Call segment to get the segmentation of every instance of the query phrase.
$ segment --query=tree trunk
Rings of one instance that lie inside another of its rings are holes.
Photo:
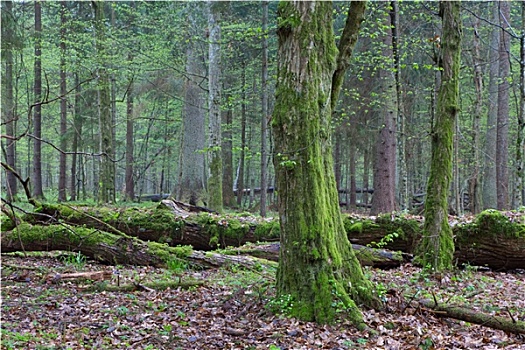
[[[76,86],[74,108],[73,123],[73,139],[71,148],[72,152],[71,163],[70,194],[70,201],[76,201],[80,190],[78,186],[79,182],[84,186],[84,181],[80,181],[78,173],[82,174],[84,172],[80,169],[84,167],[77,167],[77,159],[82,160],[82,158],[77,156],[79,145],[80,136],[82,132],[83,121],[81,103],[82,105],[80,80],[79,77],[78,71],[75,75],[75,84]]]
[[[454,244],[452,232],[448,220],[448,199],[452,174],[453,142],[454,127],[459,109],[459,78],[461,43],[461,32],[460,3],[456,1],[442,1],[439,5],[443,23],[442,57],[441,61],[442,73],[441,85],[439,89],[436,116],[431,135],[432,141],[432,152],[429,178],[425,203],[425,222],[422,241],[420,245],[419,259],[425,267],[428,264],[437,271],[451,268],[453,263]]]
[[[246,60],[243,60],[242,78],[241,107],[241,149],[240,154],[237,187],[237,204],[239,208],[243,208],[243,201],[245,182],[245,160],[246,138],[246,102],[247,104],[246,95]]]
[[[223,205],[230,208],[234,206],[235,200],[235,196],[233,190],[233,142],[232,138],[233,136],[232,132],[233,124],[233,107],[227,102],[226,102],[227,106],[222,112],[222,124],[224,127],[222,130],[221,146],[223,165],[222,188],[223,198]],[[225,93],[225,100],[229,102],[230,97],[229,93]],[[225,90],[230,89],[227,86]]]
[[[2,24],[1,28],[2,36],[2,59],[5,60],[5,74],[2,74],[2,84],[5,89],[1,96],[2,98],[2,122],[5,126],[6,138],[2,137],[3,147],[5,150],[6,163],[12,169],[16,171],[16,142],[15,138],[16,132],[16,120],[14,111],[15,103],[13,88],[14,79],[13,70],[14,65],[13,52],[15,49],[15,36],[13,6],[13,1],[2,2]],[[5,174],[6,183],[6,189],[5,194],[7,200],[11,202],[17,199],[17,180],[14,173],[8,170]]]
[[[515,168],[516,173],[515,190],[514,203],[513,207],[516,208],[521,206],[525,206],[525,174],[524,176],[525,168],[525,2],[521,2],[521,14],[522,18],[521,22],[523,27],[520,40],[520,96],[518,120],[518,125],[516,145],[516,164]]]
[[[42,182],[42,143],[40,140],[42,136],[42,122],[41,113],[42,109],[41,105],[42,93],[42,71],[41,67],[42,27],[42,22],[41,18],[42,14],[41,2],[36,0],[34,4],[35,16],[35,39],[34,50],[35,54],[34,69],[34,100],[36,104],[34,108],[33,123],[33,135],[35,136],[33,154],[33,175],[32,177],[33,193],[34,198],[44,198]]]
[[[205,147],[205,117],[203,89],[200,85],[204,74],[204,68],[200,63],[202,60],[197,53],[193,43],[189,42],[186,51],[186,70],[187,76],[184,85],[184,106],[182,132],[182,146],[180,164],[179,168],[180,176],[173,192],[175,199],[197,205],[203,205],[205,200],[205,158],[202,152]],[[190,15],[189,20],[192,27],[196,25],[194,19]]]
[[[336,87],[332,82],[336,67],[337,50],[332,27],[332,2],[280,2],[279,7],[278,40],[278,74],[276,90],[276,101],[272,122],[275,139],[275,149],[274,164],[279,192],[278,201],[281,231],[281,244],[280,263],[277,275],[277,295],[292,298],[291,314],[301,319],[320,322],[331,322],[335,316],[334,302],[342,302],[348,309],[350,320],[360,328],[364,327],[362,315],[356,304],[376,305],[371,283],[365,278],[345,233],[338,203],[338,198],[333,169],[333,161],[330,140],[331,105],[337,101],[337,96],[330,93]]]
[[[496,161],[497,207],[498,210],[509,209],[509,191],[508,154],[509,112],[509,100],[510,84],[508,80],[510,76],[510,63],[509,59],[510,43],[510,34],[501,29],[500,34],[499,59],[499,73],[498,96],[497,123]],[[499,1],[500,15],[499,23],[502,28],[509,29],[510,13],[510,6],[508,1]]]
[[[132,202],[135,198],[134,167],[134,94],[134,79],[131,74],[126,99],[126,152],[125,175],[125,199]],[[131,52],[128,56],[128,61],[131,63],[133,59]]]
[[[220,27],[218,23],[220,14],[219,9],[220,3],[216,2],[208,1],[209,50],[208,65],[208,75],[209,87],[208,91],[209,125],[209,159],[210,175],[208,181],[208,206],[212,209],[222,213],[223,207],[222,179],[223,165],[221,147],[221,120],[220,105],[221,101],[220,92]]]
[[[483,209],[497,209],[497,193],[496,160],[497,138],[497,116],[498,86],[499,66],[498,62],[499,56],[500,29],[496,26],[492,26],[491,39],[489,51],[489,72],[488,95],[487,101],[488,105],[487,120],[487,127],[485,137],[484,155],[485,153],[483,176]],[[492,15],[492,21],[497,24],[499,20],[499,2],[495,1],[490,5],[493,6]]]
[[[384,13],[385,30],[385,34],[382,39],[382,56],[383,64],[379,71],[380,96],[382,96],[382,101],[377,112],[381,116],[380,121],[380,131],[376,143],[376,150],[374,170],[374,193],[372,199],[371,215],[377,215],[381,213],[387,213],[395,211],[396,207],[395,195],[396,190],[396,125],[398,108],[396,90],[396,82],[394,74],[395,68],[393,58],[393,42],[390,15]]]
[[[469,179],[469,195],[470,213],[477,214],[482,210],[480,178],[480,165],[481,161],[480,152],[480,123],[482,115],[483,103],[483,82],[482,61],[480,55],[480,42],[478,33],[480,20],[476,18],[474,22],[473,54],[472,55],[474,66],[474,82],[476,94],[476,98],[473,117],[472,144],[473,158],[472,162],[473,166],[472,173]]]
[[[66,162],[66,155],[65,153],[67,145],[66,132],[67,134],[67,100],[66,95],[67,91],[66,68],[66,28],[67,24],[66,17],[66,13],[67,9],[65,1],[60,1],[60,20],[61,24],[60,31],[60,91],[61,98],[60,101],[60,148],[63,152],[60,153],[59,160],[59,172],[58,195],[58,201],[66,201],[66,191],[67,187],[66,170],[67,165]]]
[[[261,86],[261,102],[262,106],[261,125],[261,177],[260,186],[262,190],[260,200],[260,216],[265,218],[267,209],[267,197],[265,189],[268,187],[268,152],[267,148],[268,128],[269,115],[268,108],[268,11],[269,1],[263,1],[263,8],[262,31],[263,35],[262,44],[262,63]]]
[[[111,110],[110,83],[106,65],[107,55],[105,31],[104,1],[92,1],[92,5],[95,13],[95,41],[98,60],[98,105],[99,109],[100,153],[100,167],[98,200],[103,203],[115,203],[115,166],[113,158],[114,152],[113,131],[114,125]]]
[[[406,120],[402,106],[403,101],[402,96],[401,73],[400,31],[399,12],[399,5],[397,0],[391,1],[390,17],[392,32],[392,48],[395,84],[396,88],[397,114],[397,120],[396,133],[395,137],[397,141],[396,154],[398,174],[396,184],[397,182],[398,193],[397,198],[401,210],[409,210],[411,199],[409,195],[408,186],[406,147],[407,134],[406,131]]]

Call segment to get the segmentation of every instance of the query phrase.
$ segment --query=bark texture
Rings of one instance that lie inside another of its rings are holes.
[[[114,124],[111,112],[110,81],[109,75],[105,66],[107,57],[105,26],[104,1],[92,1],[92,5],[95,13],[95,38],[98,63],[98,97],[100,140],[100,167],[98,200],[103,203],[115,203],[115,165],[113,161],[114,150],[113,133],[114,130],[113,125]]]
[[[42,183],[42,142],[40,141],[42,134],[42,109],[41,102],[42,88],[41,49],[42,45],[41,41],[42,33],[42,6],[40,1],[35,1],[34,5],[35,13],[35,39],[34,50],[35,54],[34,69],[34,100],[36,104],[34,108],[33,121],[33,134],[35,137],[33,151],[33,163],[32,186],[33,196],[37,198],[44,198]]]
[[[389,213],[396,209],[395,193],[396,189],[396,124],[398,108],[396,90],[395,69],[393,57],[393,33],[391,27],[391,21],[388,13],[385,13],[383,22],[386,29],[382,38],[382,66],[378,68],[379,74],[380,92],[382,103],[379,104],[377,112],[380,116],[379,134],[377,138],[375,150],[376,150],[374,172],[374,193],[372,199],[371,215],[377,215],[381,213]]]
[[[181,201],[196,205],[202,205],[205,200],[205,161],[203,151],[205,147],[205,127],[204,92],[200,84],[203,83],[204,68],[200,62],[204,61],[197,53],[191,41],[186,48],[186,71],[187,75],[184,87],[184,108],[183,117],[182,150],[180,162],[180,167],[179,180],[174,191],[174,197]],[[191,16],[188,22],[195,24]]]
[[[441,270],[451,268],[453,264],[454,245],[452,232],[448,220],[448,199],[452,175],[453,141],[454,127],[459,109],[459,77],[462,28],[460,14],[460,3],[456,1],[442,1],[439,6],[443,24],[442,47],[442,74],[441,85],[439,89],[435,122],[431,133],[432,147],[430,174],[427,187],[427,197],[425,203],[425,220],[423,236],[420,248],[419,258],[424,266],[429,265],[436,270]]]
[[[208,1],[209,50],[208,65],[208,72],[209,94],[208,99],[209,117],[209,159],[210,175],[208,181],[208,207],[221,213],[223,208],[222,179],[223,168],[221,146],[221,120],[220,105],[221,101],[220,90],[220,27],[218,23],[220,3],[216,2]]]
[[[2,150],[5,146],[5,155],[7,165],[16,171],[16,143],[15,139],[16,129],[16,122],[14,110],[15,106],[14,101],[14,77],[13,73],[14,63],[13,53],[16,43],[13,12],[13,1],[6,1],[2,3],[2,25],[1,27],[2,39],[1,43],[2,47],[2,59],[5,60],[5,73],[1,75],[2,83],[2,92],[1,96],[2,100],[2,122],[5,126],[6,137],[1,139],[3,143]],[[10,170],[5,173],[6,185],[6,190],[4,195],[8,201],[14,201],[17,194],[17,180],[15,176]]]
[[[497,128],[496,130],[497,122],[498,81],[499,69],[497,62],[499,57],[498,52],[500,39],[499,30],[495,25],[492,29],[490,46],[489,59],[490,64],[489,69],[488,98],[487,127],[485,136],[484,155],[483,184],[482,205],[483,209],[497,209],[496,151]],[[490,6],[493,6],[492,15],[492,21],[497,24],[499,17],[499,2],[494,1]]]
[[[345,233],[339,206],[334,174],[330,137],[331,101],[337,97],[332,95],[332,78],[335,72],[337,53],[332,26],[332,2],[281,2],[279,6],[278,41],[278,75],[276,89],[276,101],[272,121],[275,138],[274,166],[276,170],[281,236],[280,264],[277,275],[277,292],[279,296],[291,297],[293,303],[291,314],[301,319],[320,322],[331,322],[336,315],[332,303],[342,303],[347,308],[351,321],[359,327],[364,327],[362,316],[356,304],[374,305],[375,300],[371,283],[365,278]]]

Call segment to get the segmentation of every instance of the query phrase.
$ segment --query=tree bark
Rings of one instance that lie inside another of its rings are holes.
[[[111,110],[110,83],[106,65],[107,56],[105,30],[104,1],[92,1],[92,5],[95,13],[95,40],[98,62],[98,98],[100,143],[99,147],[100,155],[100,168],[98,200],[103,203],[115,203],[115,165],[113,160],[114,152],[113,133],[114,125]]]
[[[509,209],[509,199],[508,144],[509,122],[509,100],[510,84],[508,80],[510,73],[510,63],[509,59],[510,43],[510,34],[505,31],[509,29],[510,13],[510,6],[508,1],[499,1],[500,15],[499,22],[501,27],[505,29],[500,31],[499,62],[498,106],[497,111],[497,130],[496,153],[497,210]]]
[[[208,1],[209,50],[208,65],[208,77],[209,87],[208,91],[209,125],[209,159],[210,175],[208,179],[208,206],[215,211],[222,212],[223,208],[222,178],[223,168],[223,164],[221,148],[221,118],[220,107],[221,103],[220,88],[220,37],[221,39],[220,27],[218,23],[219,17],[219,2]]]
[[[15,138],[16,132],[16,120],[14,111],[15,107],[15,102],[13,90],[14,77],[13,72],[14,64],[13,53],[15,49],[16,41],[14,24],[13,1],[6,1],[2,3],[2,24],[1,28],[2,36],[2,57],[5,61],[5,74],[2,74],[2,84],[5,89],[1,96],[2,98],[2,122],[5,126],[6,137],[2,139],[7,165],[16,171],[16,142]],[[11,202],[15,200],[17,196],[17,180],[15,176],[10,170],[5,173],[6,187],[5,195],[7,200]]]
[[[524,176],[525,168],[525,2],[521,2],[521,22],[523,27],[520,40],[520,99],[519,106],[517,138],[516,143],[516,159],[515,172],[516,177],[515,186],[515,193],[513,207],[525,206],[525,174]]]
[[[337,51],[332,25],[332,2],[281,2],[279,6],[278,41],[278,75],[276,89],[276,101],[272,121],[275,143],[274,165],[276,172],[281,235],[280,263],[277,274],[277,296],[290,296],[294,302],[290,312],[300,319],[321,322],[330,322],[336,317],[332,302],[341,302],[348,307],[349,318],[357,327],[364,328],[362,315],[355,302],[377,306],[371,283],[365,277],[345,234],[339,206],[334,174],[330,135],[332,107],[338,99],[332,81],[336,67]]]
[[[262,30],[263,35],[262,46],[262,62],[261,85],[261,102],[262,106],[261,125],[261,176],[260,185],[261,189],[266,189],[268,186],[268,152],[267,148],[268,128],[269,115],[268,108],[268,13],[269,1],[263,1],[263,7]],[[261,217],[266,217],[267,207],[267,198],[266,191],[261,191],[260,204],[260,213]]]
[[[395,211],[396,207],[395,195],[396,191],[396,126],[398,107],[396,91],[395,68],[393,58],[393,35],[391,27],[391,22],[389,14],[385,12],[383,21],[385,28],[385,34],[382,38],[382,65],[379,69],[380,96],[382,96],[382,100],[376,112],[380,115],[379,128],[379,134],[377,138],[375,150],[376,150],[374,168],[374,192],[372,199],[371,215],[377,215],[381,213],[389,213]]]
[[[42,6],[40,1],[35,1],[34,5],[35,15],[35,39],[34,50],[35,54],[34,69],[34,100],[36,104],[34,108],[33,121],[33,135],[35,135],[33,153],[33,177],[32,175],[33,195],[36,198],[43,198],[44,196],[42,182],[42,143],[40,140],[42,136],[42,119],[41,114],[42,108],[41,104],[42,94],[42,71],[41,67],[42,27]]]
[[[238,179],[236,188],[237,204],[239,208],[243,208],[243,201],[245,182],[245,160],[246,138],[246,122],[247,118],[246,113],[246,105],[247,101],[246,96],[246,68],[247,64],[246,59],[242,61],[243,68],[242,71],[242,87],[241,98],[242,102],[241,107],[241,147],[239,163],[238,175]]]
[[[496,160],[497,138],[497,113],[498,89],[499,63],[498,65],[500,36],[499,32],[500,29],[494,26],[491,33],[491,39],[489,51],[489,72],[488,95],[487,101],[488,105],[487,120],[487,127],[485,135],[483,181],[483,209],[497,209],[497,193]],[[499,2],[495,1],[490,5],[493,6],[492,15],[492,21],[497,24],[499,20]]]
[[[472,56],[474,65],[474,82],[476,94],[476,99],[474,108],[472,134],[472,150],[473,154],[472,167],[473,165],[472,173],[469,179],[469,196],[470,212],[477,215],[481,210],[481,197],[480,166],[481,162],[480,151],[480,123],[482,115],[483,101],[483,82],[482,61],[480,55],[480,43],[478,31],[479,29],[479,19],[475,18],[474,21],[474,27],[473,50]]]
[[[233,107],[227,102],[226,103],[227,105],[222,112],[222,133],[221,144],[223,168],[222,182],[223,206],[230,208],[234,206],[235,200],[235,196],[233,190],[233,141],[232,139],[233,135],[232,131],[233,125]],[[229,101],[230,97],[229,93],[225,93],[225,97],[224,100]],[[225,90],[229,90],[229,86],[225,86]]]
[[[66,135],[67,131],[67,100],[66,95],[67,91],[66,68],[66,29],[67,23],[66,16],[67,6],[65,1],[61,1],[60,4],[60,61],[60,93],[61,97],[60,102],[60,148],[62,151],[66,151],[67,143]],[[59,158],[59,172],[58,195],[58,201],[66,201],[67,197],[66,194],[67,186],[66,169],[67,165],[66,162],[67,160],[65,152],[61,152]]]
[[[459,109],[459,78],[461,43],[461,32],[460,3],[456,1],[442,1],[439,5],[443,23],[442,48],[442,77],[438,95],[436,117],[431,135],[432,141],[432,152],[429,178],[427,188],[427,196],[425,202],[425,221],[422,241],[420,245],[419,259],[425,267],[428,264],[437,271],[451,268],[453,263],[454,244],[452,232],[448,220],[448,199],[452,174],[453,142],[454,127]]]
[[[203,59],[197,52],[191,40],[187,45],[186,50],[186,77],[184,85],[184,103],[182,139],[182,148],[180,156],[179,172],[179,176],[176,187],[173,191],[173,196],[179,200],[196,205],[203,205],[205,200],[205,157],[203,151],[205,148],[205,125],[204,92],[201,86],[205,70],[201,63]],[[189,16],[188,21],[191,27],[196,27],[196,23],[193,17]]]

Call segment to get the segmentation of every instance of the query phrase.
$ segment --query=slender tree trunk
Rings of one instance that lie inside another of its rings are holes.
[[[278,41],[278,73],[276,91],[276,101],[272,122],[275,139],[275,149],[274,164],[279,192],[278,202],[281,233],[281,245],[280,262],[277,274],[277,295],[291,299],[290,314],[304,320],[314,320],[318,322],[331,322],[335,316],[334,302],[342,302],[348,309],[350,320],[359,327],[364,327],[362,316],[355,301],[370,305],[374,304],[373,289],[369,281],[365,278],[345,233],[340,212],[334,174],[330,137],[332,102],[338,98],[330,93],[334,91],[332,80],[336,67],[337,50],[332,25],[332,2],[281,2],[279,6]]]
[[[242,78],[241,79],[242,83],[241,102],[241,149],[240,153],[239,166],[237,186],[237,204],[241,209],[243,205],[243,199],[245,183],[245,160],[246,138],[246,105],[247,101],[246,96],[246,60],[243,60]]]
[[[497,209],[502,210],[509,209],[509,194],[508,149],[509,117],[509,99],[510,85],[508,79],[510,75],[510,63],[509,59],[510,43],[510,35],[501,29],[500,34],[499,65],[498,105],[497,118],[496,168],[497,190]],[[510,6],[508,1],[499,1],[500,11],[500,25],[504,28],[509,29],[508,21],[510,21]]]
[[[73,123],[73,137],[72,146],[71,168],[70,191],[70,201],[76,201],[79,193],[78,183],[81,182],[84,190],[84,181],[79,181],[77,170],[81,170],[77,163],[82,164],[82,158],[77,156],[76,152],[79,150],[79,141],[82,134],[83,119],[82,114],[82,106],[81,91],[82,93],[80,82],[79,74],[78,71],[75,75],[75,84],[76,88],[75,95]],[[80,174],[84,174],[82,170]]]
[[[386,28],[384,37],[382,38],[383,56],[383,67],[379,68],[379,75],[381,96],[383,96],[383,101],[378,112],[381,116],[380,127],[380,132],[376,144],[376,150],[374,172],[374,193],[372,199],[371,215],[377,215],[381,213],[390,213],[396,209],[395,195],[396,191],[396,127],[398,108],[396,90],[396,82],[394,74],[395,63],[392,59],[393,55],[393,36],[390,17],[385,17]]]
[[[60,93],[61,97],[60,104],[60,147],[62,151],[66,151],[67,143],[66,137],[67,129],[67,100],[66,95],[67,91],[66,70],[66,25],[67,27],[66,13],[67,9],[65,1],[60,1],[60,20],[61,24],[60,33],[60,49],[61,53],[60,64]],[[66,177],[66,153],[60,153],[59,164],[58,201],[66,201],[67,178]]]
[[[35,41],[34,52],[35,56],[34,69],[34,101],[38,104],[34,107],[33,122],[33,134],[37,138],[33,140],[34,145],[33,154],[33,175],[32,179],[33,185],[33,196],[37,198],[44,198],[42,183],[42,144],[40,140],[42,136],[42,120],[41,116],[42,110],[40,102],[42,98],[42,79],[41,75],[42,71],[41,67],[42,25],[41,17],[42,13],[41,2],[36,0],[34,4],[35,16]]]
[[[366,208],[369,202],[369,194],[368,189],[370,188],[370,184],[369,180],[370,176],[370,164],[371,144],[368,142],[366,142],[363,157],[363,178],[362,182],[363,182],[362,188],[364,189],[364,192],[362,192],[361,198],[362,203]]]
[[[483,209],[497,209],[497,193],[496,160],[497,138],[497,112],[499,64],[498,63],[499,55],[500,29],[495,26],[492,29],[489,56],[489,72],[488,95],[487,129],[485,135],[483,181],[483,188],[482,201]],[[492,21],[497,24],[499,20],[499,1],[493,1]]]
[[[353,137],[351,138],[347,138],[348,142],[348,152],[349,154],[348,159],[348,163],[347,180],[348,184],[346,187],[348,196],[347,209],[351,210],[356,208],[357,201],[356,194],[357,189],[356,180],[356,144],[351,140],[355,140]]]
[[[125,196],[126,200],[130,201],[134,200],[135,196],[134,171],[134,78],[132,74],[129,83],[129,87],[127,92],[126,101],[126,153],[125,176]],[[133,57],[131,52],[128,56],[128,61],[132,63]]]
[[[482,115],[483,101],[483,81],[482,62],[480,56],[480,42],[478,33],[479,29],[479,19],[474,19],[473,55],[472,53],[474,65],[474,82],[476,94],[476,100],[474,108],[472,135],[473,159],[473,166],[472,173],[469,179],[469,200],[471,213],[476,214],[481,211],[481,197],[480,174],[480,165],[481,161],[480,152],[480,123]]]
[[[208,1],[209,52],[208,67],[209,94],[208,98],[209,118],[209,159],[210,175],[208,181],[208,191],[209,199],[208,206],[212,209],[218,212],[222,212],[223,208],[222,178],[223,168],[221,145],[221,120],[220,105],[221,101],[220,90],[220,37],[221,39],[220,27],[218,23],[219,17],[219,2]]]
[[[408,182],[406,156],[406,141],[407,135],[405,129],[405,117],[403,111],[401,94],[402,96],[401,75],[400,49],[399,26],[399,5],[397,0],[391,1],[390,19],[392,28],[392,49],[394,64],[394,74],[396,90],[397,112],[397,125],[396,129],[397,149],[397,168],[398,178],[397,182],[398,194],[398,202],[401,208],[405,210],[409,209]]]
[[[514,207],[525,206],[525,174],[524,176],[525,168],[525,2],[521,2],[521,15],[522,31],[520,41],[520,105],[518,117],[518,125],[516,145],[516,181],[515,190]]]
[[[437,271],[451,268],[453,263],[454,245],[452,231],[448,221],[448,199],[452,174],[453,146],[454,127],[459,109],[459,77],[461,46],[461,34],[460,1],[440,1],[440,13],[442,17],[443,28],[442,39],[442,57],[441,61],[442,77],[438,95],[436,117],[431,134],[432,144],[432,152],[430,168],[430,175],[427,187],[427,194],[425,202],[425,219],[423,237],[420,247],[419,257],[424,266],[428,264]]]
[[[100,142],[100,162],[99,189],[98,198],[101,203],[115,203],[115,165],[112,158],[114,154],[113,129],[113,124],[109,76],[105,66],[107,57],[105,30],[104,1],[91,1],[95,12],[96,47],[98,58],[98,87]]]
[[[221,145],[223,164],[222,190],[223,196],[223,205],[226,207],[234,207],[235,197],[233,190],[233,140],[232,142],[233,114],[232,107],[228,106],[225,110],[222,111],[222,124],[224,127],[222,130],[222,145]],[[230,96],[229,93],[225,93],[225,101],[228,101]]]
[[[5,74],[2,74],[2,84],[5,89],[2,95],[2,122],[5,126],[6,137],[3,141],[5,149],[6,162],[9,167],[16,171],[16,143],[15,139],[16,129],[16,120],[14,110],[15,106],[14,99],[14,89],[13,85],[14,81],[13,69],[14,65],[13,53],[15,44],[14,30],[13,1],[6,1],[2,3],[2,24],[1,28],[2,36],[2,57],[5,61]],[[5,196],[8,201],[15,201],[17,194],[17,179],[11,171],[6,171],[6,187]]]
[[[268,1],[263,1],[263,8],[262,31],[263,35],[262,48],[262,57],[261,96],[262,109],[261,124],[261,178],[260,185],[261,189],[260,208],[260,214],[263,218],[266,216],[267,206],[267,192],[266,190],[268,186],[268,152],[267,148],[269,111],[268,113],[268,5]]]

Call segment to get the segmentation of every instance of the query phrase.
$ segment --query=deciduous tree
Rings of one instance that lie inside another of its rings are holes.
[[[281,236],[280,264],[277,274],[277,296],[290,299],[291,314],[302,319],[328,323],[334,319],[336,311],[333,304],[340,304],[346,308],[353,323],[360,327],[364,327],[362,316],[357,304],[374,305],[375,298],[372,285],[365,277],[345,233],[340,212],[334,174],[330,135],[332,108],[336,103],[350,55],[354,46],[357,33],[365,7],[364,2],[352,2],[346,27],[350,32],[343,33],[339,46],[339,55],[336,47],[332,25],[332,2],[306,2],[280,2],[279,7],[278,40],[278,70],[276,90],[276,102],[272,119],[272,126],[275,137],[274,166],[276,170]]]
[[[442,69],[441,84],[439,88],[435,121],[431,131],[432,151],[430,169],[430,174],[427,186],[427,194],[424,213],[425,218],[423,239],[420,244],[419,258],[424,266],[429,265],[436,270],[441,270],[451,268],[453,263],[454,244],[451,228],[448,221],[448,199],[452,175],[453,143],[454,127],[459,109],[459,77],[462,29],[460,14],[460,3],[456,1],[440,1],[440,14],[442,18],[442,54],[439,60]]]

